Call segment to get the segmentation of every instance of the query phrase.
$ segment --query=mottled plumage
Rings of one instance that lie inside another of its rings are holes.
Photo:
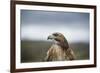
[[[59,33],[53,33],[53,34],[48,36],[48,39],[50,39],[54,41],[54,42],[50,48],[49,49],[47,53],[47,55],[45,59],[47,61],[61,61],[70,60],[74,60],[75,59],[75,55],[72,49],[70,48],[68,43],[66,39],[63,34]]]

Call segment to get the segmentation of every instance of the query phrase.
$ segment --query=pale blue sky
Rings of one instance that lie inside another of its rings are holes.
[[[58,12],[48,11],[44,11],[28,10],[21,10],[21,39],[34,40],[46,40],[48,35],[53,33],[56,32],[60,32],[64,34],[67,39],[68,40],[72,42],[88,42],[89,40],[89,13],[83,13],[67,12]]]

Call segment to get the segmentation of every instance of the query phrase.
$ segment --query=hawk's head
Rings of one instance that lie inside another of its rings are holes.
[[[57,32],[55,33],[54,33],[48,36],[48,39],[54,40],[54,42],[63,47],[64,47],[68,48],[69,46],[67,41],[63,34]]]
[[[61,42],[65,40],[65,36],[64,38],[63,34],[56,32],[57,33],[53,33],[53,34],[48,36],[48,39],[55,40],[53,41]]]

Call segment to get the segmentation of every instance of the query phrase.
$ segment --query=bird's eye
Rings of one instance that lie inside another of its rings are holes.
[[[58,34],[56,33],[52,34],[55,36],[58,36]]]

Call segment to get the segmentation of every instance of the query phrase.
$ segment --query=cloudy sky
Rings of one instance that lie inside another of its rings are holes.
[[[83,13],[67,12],[62,12],[48,11],[44,11],[28,10],[21,10],[21,40],[47,40],[48,35],[49,35],[55,32],[59,32],[63,34],[64,34],[64,35],[68,41],[73,42],[88,42],[89,40],[89,13]]]

